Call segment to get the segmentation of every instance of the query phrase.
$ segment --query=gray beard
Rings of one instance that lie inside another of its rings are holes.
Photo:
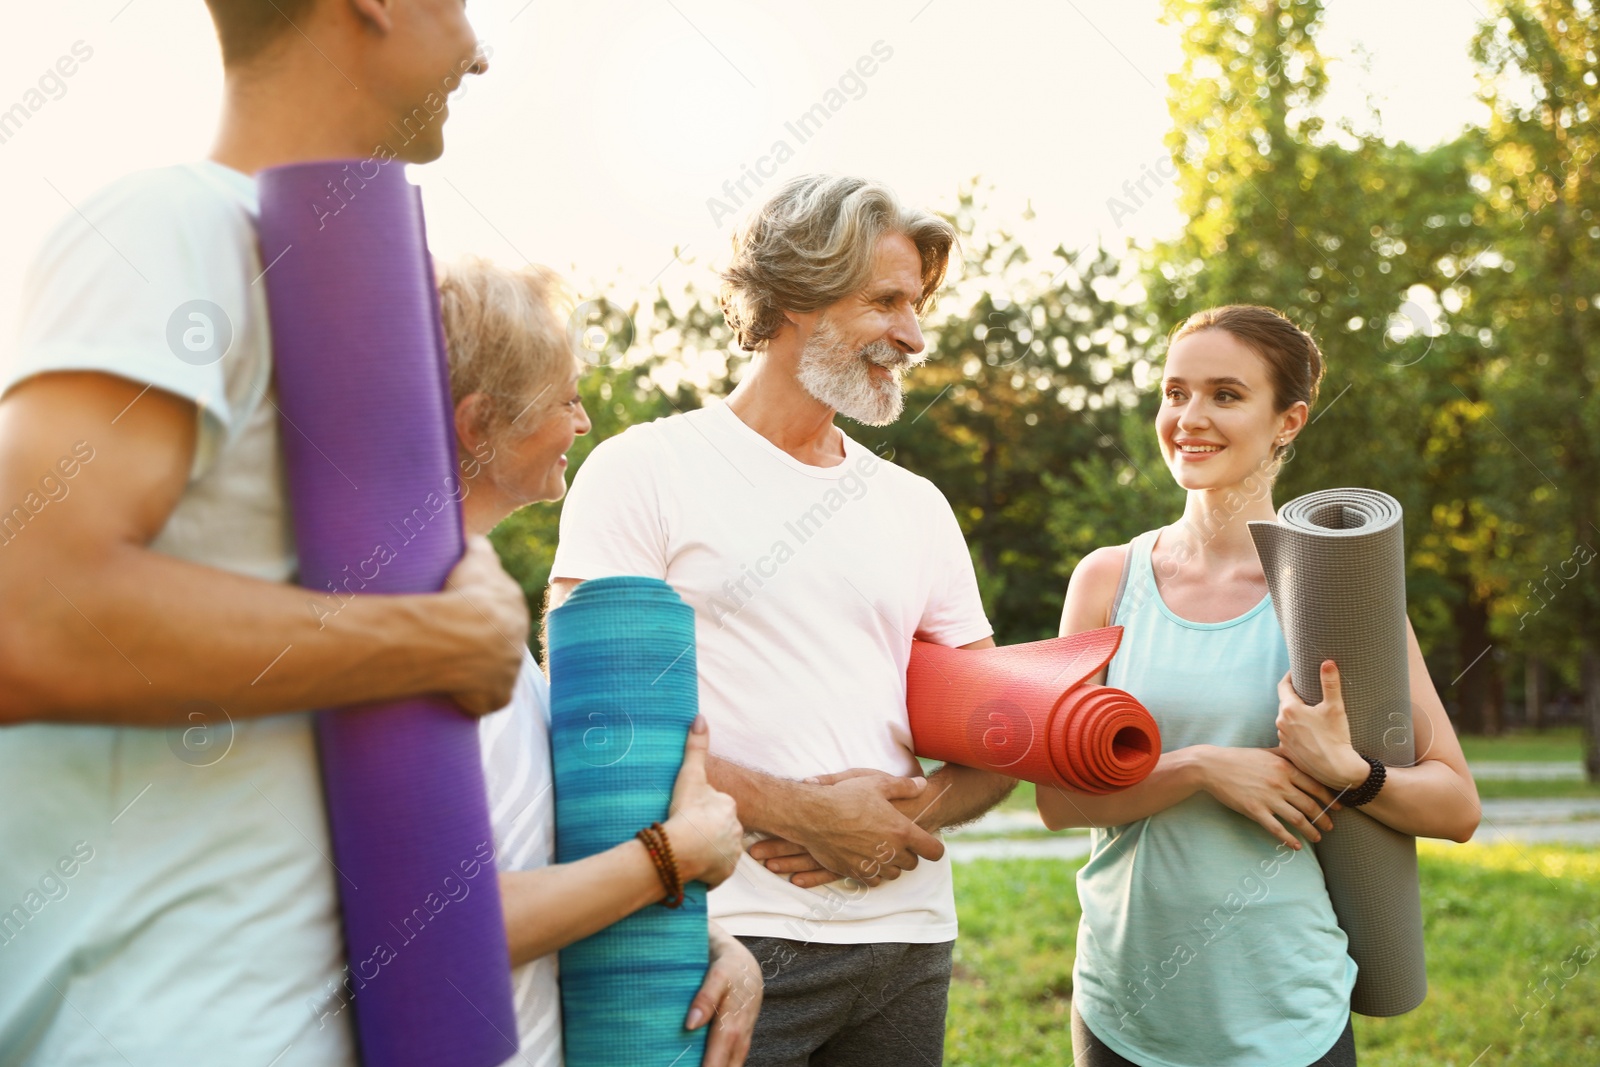
[[[882,426],[894,423],[903,412],[904,402],[902,379],[904,369],[921,363],[924,359],[909,356],[882,339],[853,350],[840,340],[836,331],[824,320],[820,320],[801,352],[798,367],[799,383],[813,398],[851,419],[868,426]],[[888,382],[873,379],[871,372],[873,365],[890,369],[894,377]]]

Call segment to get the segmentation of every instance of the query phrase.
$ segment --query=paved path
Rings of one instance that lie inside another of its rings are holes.
[[[1584,776],[1582,761],[1489,761],[1469,762],[1469,767],[1475,778],[1505,780],[1581,780]]]
[[[1528,798],[1487,800],[1483,802],[1483,818],[1472,844],[1557,842],[1590,845],[1600,844],[1600,798]],[[1087,831],[1073,830],[1049,836],[1006,837],[1020,833],[1037,833],[1046,829],[1035,811],[996,810],[972,826],[947,834],[947,849],[953,861],[1002,858],[1035,858],[1074,859],[1087,855],[1091,844]]]

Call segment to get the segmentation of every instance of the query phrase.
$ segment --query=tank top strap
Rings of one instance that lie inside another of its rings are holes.
[[[1111,625],[1124,625],[1138,614],[1142,608],[1149,604],[1156,592],[1153,573],[1152,558],[1153,547],[1163,527],[1141,533],[1129,542],[1126,569],[1126,581],[1118,590],[1111,621]]]

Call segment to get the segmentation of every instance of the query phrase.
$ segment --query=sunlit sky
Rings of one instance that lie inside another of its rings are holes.
[[[472,251],[512,265],[531,259],[565,271],[582,294],[608,287],[625,300],[704,279],[725,253],[734,221],[708,205],[782,139],[794,154],[761,188],[806,171],[847,172],[882,178],[914,203],[949,207],[962,183],[977,175],[991,186],[994,221],[1014,220],[1030,202],[1037,218],[1021,232],[1038,255],[1103,239],[1112,248],[1169,234],[1181,224],[1169,185],[1129,216],[1113,219],[1106,202],[1162,155],[1166,129],[1165,76],[1180,64],[1177,31],[1159,22],[1159,0],[821,0],[605,0],[556,4],[542,0],[470,0],[469,11],[493,65],[452,103],[443,159],[409,171],[424,192],[433,251],[447,258]],[[26,263],[68,206],[127,171],[203,157],[211,142],[219,107],[222,68],[202,0],[78,0],[56,4],[11,4],[0,45],[0,111],[15,103],[79,40],[94,53],[0,150],[0,203],[4,203],[5,239],[0,245],[0,345],[11,346]],[[1466,45],[1484,11],[1472,0],[1329,0],[1322,46],[1330,61],[1329,115],[1364,120],[1371,102],[1389,138],[1434,144],[1483,117]],[[821,129],[802,143],[786,126],[818,102],[874,46],[884,58]]]

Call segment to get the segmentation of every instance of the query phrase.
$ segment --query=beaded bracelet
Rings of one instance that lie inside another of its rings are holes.
[[[1363,757],[1371,768],[1369,775],[1360,785],[1346,791],[1338,798],[1340,803],[1348,807],[1358,807],[1370,802],[1378,795],[1386,780],[1386,767],[1380,760],[1370,757]]]
[[[661,823],[657,821],[637,832],[636,837],[645,845],[656,868],[667,894],[667,899],[663,903],[670,908],[677,908],[685,901],[681,875],[670,842]]]

